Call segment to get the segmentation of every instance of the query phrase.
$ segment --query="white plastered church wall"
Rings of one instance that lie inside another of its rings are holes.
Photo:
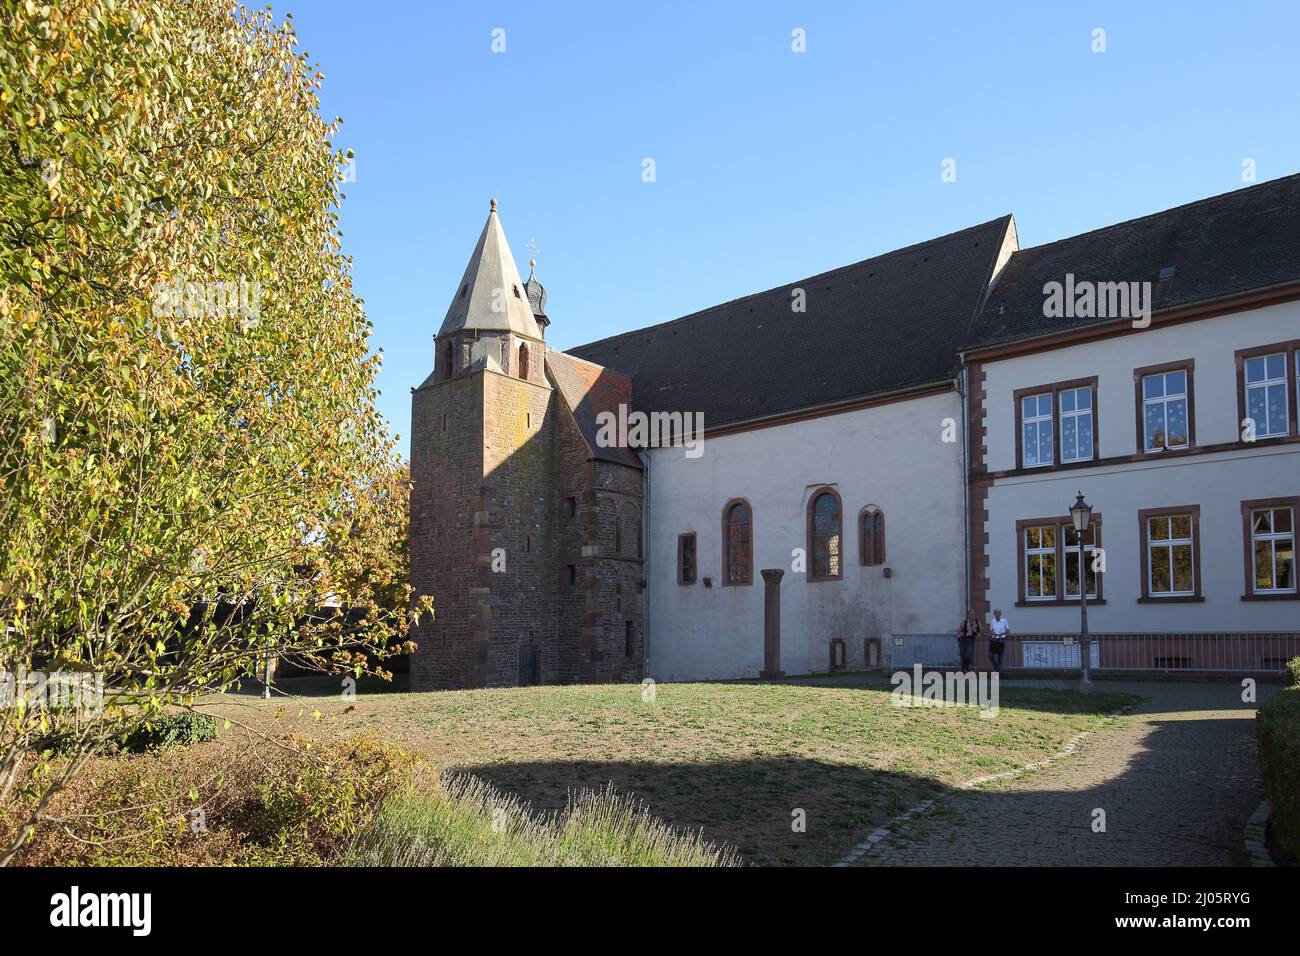
[[[849,669],[863,666],[864,637],[880,637],[883,651],[893,634],[952,631],[963,612],[965,584],[961,398],[951,391],[818,418],[706,438],[701,458],[687,458],[681,448],[652,449],[649,518],[649,676],[662,680],[756,677],[763,666],[763,568],[781,568],[781,666],[788,675],[828,671],[831,639],[844,638]],[[824,485],[835,488],[842,501],[842,579],[814,582],[792,570],[792,550],[807,549],[807,507],[813,491]],[[753,512],[753,584],[746,586],[723,586],[722,515],[724,507],[732,498],[746,498]],[[885,515],[887,544],[884,566],[863,566],[859,559],[858,514],[867,505],[876,505]],[[677,535],[688,532],[698,535],[697,578],[693,585],[677,584]]]

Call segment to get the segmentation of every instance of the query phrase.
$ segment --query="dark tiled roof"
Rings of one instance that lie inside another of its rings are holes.
[[[596,440],[598,430],[595,417],[602,411],[610,411],[616,415],[619,404],[630,405],[631,383],[627,377],[553,349],[548,348],[545,355],[546,367],[552,381],[569,408],[594,458],[640,468],[641,464],[635,452],[627,447],[601,447]]]
[[[1293,175],[1015,253],[1010,259],[965,340],[973,348],[1011,342],[1094,325],[1112,324],[1116,319],[1045,317],[1044,285],[1052,281],[1064,283],[1067,272],[1074,275],[1076,282],[1152,282],[1152,313],[1300,281],[1300,175]],[[1162,268],[1175,267],[1174,278],[1164,281],[1157,279]]]
[[[958,363],[957,350],[978,307],[1011,217],[1006,217],[698,312],[676,320],[573,348],[570,353],[632,378],[632,408],[643,411],[703,412],[706,428],[801,409],[942,382],[952,377]],[[792,311],[792,289],[805,290],[806,313]]]

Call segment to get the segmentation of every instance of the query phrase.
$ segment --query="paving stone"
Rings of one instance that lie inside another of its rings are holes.
[[[1097,689],[1132,692],[1144,698],[1119,726],[1084,736],[1066,754],[1018,775],[992,780],[969,789],[954,789],[939,799],[945,813],[937,817],[919,811],[855,861],[858,866],[941,865],[1140,866],[1251,865],[1242,834],[1262,798],[1255,746],[1254,705],[1240,702],[1240,685],[1219,682],[1122,684],[1107,681]],[[1105,832],[1093,832],[1093,810],[1105,810]],[[1272,690],[1261,686],[1261,700]]]

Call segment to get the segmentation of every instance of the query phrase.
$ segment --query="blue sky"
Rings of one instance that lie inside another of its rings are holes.
[[[487,214],[489,197],[498,196],[502,222],[524,277],[533,239],[552,323],[547,340],[560,349],[661,321],[1014,212],[1022,246],[1039,244],[1242,186],[1242,161],[1253,159],[1259,182],[1300,171],[1300,72],[1297,68],[1300,3],[1288,2],[1214,3],[642,3],[616,4],[294,0],[274,10],[293,13],[301,44],[325,75],[321,112],[346,120],[337,142],[358,155],[342,212],[345,249],[354,257],[355,281],[385,354],[380,407],[407,446],[411,389],[432,370],[434,336]],[[941,182],[942,162],[956,160],[956,182]],[[806,53],[791,51],[794,29],[806,31]],[[1105,29],[1105,53],[1092,52],[1095,28]],[[493,30],[505,30],[505,52],[492,52]],[[655,182],[641,179],[645,158],[655,160]]]

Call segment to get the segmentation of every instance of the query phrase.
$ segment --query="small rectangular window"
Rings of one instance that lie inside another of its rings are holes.
[[[697,541],[695,533],[685,533],[678,536],[678,583],[686,585],[696,583],[696,549]]]
[[[1153,598],[1193,596],[1197,593],[1195,575],[1195,543],[1193,529],[1193,515],[1189,513],[1165,514],[1144,517],[1144,534],[1147,563],[1146,595]]]
[[[1079,535],[1072,524],[1062,525],[1063,540],[1063,555],[1065,567],[1064,592],[1066,597],[1077,599],[1079,595]],[[1092,524],[1083,535],[1083,556],[1088,598],[1097,598],[1097,574],[1094,568],[1094,549],[1096,525]]]
[[[1085,386],[1063,390],[1059,394],[1060,430],[1060,462],[1084,461],[1093,458],[1093,416],[1091,387]]]
[[[1247,358],[1244,364],[1246,403],[1246,417],[1253,421],[1255,437],[1259,438],[1280,436],[1288,434],[1288,390],[1286,353],[1278,353]]]
[[[1294,511],[1289,507],[1252,509],[1250,516],[1251,542],[1252,593],[1262,595],[1283,595],[1297,593],[1295,552]]]
[[[1055,600],[1057,596],[1057,560],[1056,525],[1029,526],[1023,529],[1024,540],[1023,547],[1025,566],[1025,599],[1030,601],[1039,600]]]
[[[569,497],[566,497],[565,502],[566,515],[569,517],[577,517],[577,499],[574,495]]]
[[[1097,416],[1098,377],[1092,376],[1017,389],[1013,393],[1015,422],[1016,464],[1017,469],[1054,468],[1093,460],[1097,457],[1098,439]]]
[[[1079,601],[1081,556],[1079,552],[1079,537],[1069,517],[1025,518],[1017,522],[1019,557],[1018,605],[1055,604],[1075,603]],[[1103,567],[1093,561],[1101,550],[1101,512],[1093,512],[1089,526],[1083,537],[1082,577],[1086,584],[1089,603],[1101,603],[1103,596]]]
[[[573,564],[566,565],[567,575],[567,583],[571,586],[576,585],[577,579],[577,567]]]
[[[1188,376],[1186,368],[1144,376],[1142,382],[1144,434],[1144,451],[1156,451],[1187,448],[1190,443],[1188,400]]]
[[[1053,436],[1054,432],[1053,424],[1052,393],[1045,393],[1021,398],[1021,415],[1023,467],[1036,467],[1054,464]]]
[[[634,626],[634,622],[629,620],[625,624],[625,657],[632,657],[634,653],[635,643]]]

